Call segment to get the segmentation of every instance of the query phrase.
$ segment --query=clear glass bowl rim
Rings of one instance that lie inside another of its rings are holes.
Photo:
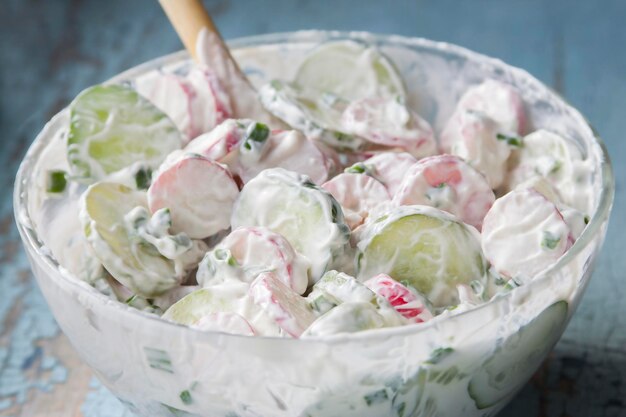
[[[300,42],[315,42],[347,39],[364,41],[375,44],[386,44],[429,49],[470,60],[488,62],[504,68],[509,72],[536,83],[549,90],[570,110],[573,115],[590,128],[601,151],[600,171],[602,187],[597,208],[582,234],[564,256],[525,287],[538,286],[540,282],[551,279],[552,274],[572,261],[601,231],[601,227],[608,218],[612,207],[615,189],[613,171],[605,144],[595,130],[578,111],[559,95],[539,81],[525,70],[509,65],[498,59],[487,56],[453,44],[421,38],[363,32],[329,31],[310,30],[312,31],[283,32],[237,38],[226,42],[231,49],[245,48],[279,43]],[[27,225],[32,224],[27,209],[27,192],[28,176],[46,144],[40,140],[45,127],[33,141],[20,165],[16,176],[13,195],[14,213],[18,229],[24,244],[43,261],[49,275],[62,280],[76,288],[83,296],[96,302],[109,304],[110,299],[75,277],[70,278],[59,269],[60,265],[45,249],[35,230]],[[217,335],[221,337],[234,338],[253,342],[260,338],[278,343],[321,343],[333,344],[361,339],[369,341],[377,338],[400,337],[406,335],[415,335],[437,325],[439,321],[435,320],[420,324],[372,330],[349,334],[342,334],[326,338],[295,339],[260,336],[251,337],[212,331],[202,331],[164,320],[159,317],[136,309],[121,303],[115,303],[115,308],[121,309],[124,314],[138,315],[143,320],[157,321],[157,325],[184,328],[188,331],[204,334],[208,337]],[[129,78],[152,68],[191,58],[186,51],[179,51],[153,59],[122,72],[107,81],[109,83]],[[477,307],[450,317],[455,319],[476,314],[496,300],[492,300]],[[515,289],[497,298],[512,297]],[[55,117],[66,109],[62,109]]]

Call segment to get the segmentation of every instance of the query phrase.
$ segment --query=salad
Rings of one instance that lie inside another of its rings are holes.
[[[576,191],[591,184],[591,168],[572,141],[548,130],[533,130],[518,90],[492,78],[470,87],[459,99],[444,128],[439,133],[408,104],[404,82],[392,62],[372,45],[347,40],[321,44],[304,59],[291,80],[273,80],[254,93],[249,85],[224,78],[216,68],[199,63],[180,73],[153,71],[130,83],[92,86],[81,93],[70,103],[70,121],[63,133],[66,151],[55,168],[45,171],[43,215],[62,219],[68,232],[56,235],[53,227],[48,232],[63,267],[112,299],[171,321],[202,330],[254,336],[314,338],[396,326],[413,326],[466,311],[527,283],[563,256],[587,226],[589,208]]]

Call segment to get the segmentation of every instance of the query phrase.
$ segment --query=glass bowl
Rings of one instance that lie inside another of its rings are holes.
[[[355,33],[309,31],[242,38],[229,43],[236,58],[255,85],[277,75],[289,80],[303,55],[324,40],[351,39],[377,44],[394,62],[406,81],[409,102],[439,131],[465,88],[486,78],[499,79],[518,87],[524,98],[533,128],[546,127],[563,135],[579,146],[594,170],[588,204],[596,209],[586,230],[564,257],[533,281],[470,311],[452,312],[424,324],[309,340],[250,337],[200,331],[174,324],[109,299],[59,265],[49,247],[40,239],[45,227],[36,223],[39,200],[36,193],[37,179],[46,158],[41,157],[67,123],[67,109],[56,115],[36,138],[19,168],[14,191],[14,208],[19,231],[35,277],[59,325],[84,361],[89,364],[105,386],[139,416],[293,417],[298,416],[380,417],[385,416],[476,416],[495,415],[529,379],[562,334],[589,281],[595,260],[604,240],[614,192],[612,172],[604,145],[579,113],[527,72],[459,47],[423,39]],[[145,63],[113,78],[110,82],[121,82],[158,68],[168,71],[184,70],[189,64],[188,54],[180,52]]]

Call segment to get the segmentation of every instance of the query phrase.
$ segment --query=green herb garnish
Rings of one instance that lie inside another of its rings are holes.
[[[348,142],[353,140],[353,137],[350,135],[340,132],[334,132],[334,135],[336,139],[340,142]]]
[[[190,392],[187,390],[185,390],[180,393],[180,398],[183,403],[187,405],[188,405],[192,403],[192,398]]]
[[[522,147],[522,143],[521,138],[514,136],[510,136],[499,133],[496,136],[497,140],[504,141],[509,145],[517,147]]]
[[[555,249],[559,243],[561,239],[562,238],[553,234],[549,231],[544,231],[543,235],[543,239],[541,245],[544,248],[551,250]]]
[[[144,351],[147,360],[151,368],[173,374],[174,372],[171,360],[168,353],[164,350],[146,347],[144,347]]]
[[[438,348],[434,350],[431,354],[429,358],[426,362],[424,363],[433,365],[438,363],[453,352],[454,352],[454,349],[449,347],[444,347],[446,348]]]
[[[52,171],[48,171],[48,179],[46,188],[47,192],[52,193],[61,193],[65,190],[67,183],[66,173],[61,170],[54,170]]]
[[[549,172],[551,174],[557,173],[562,167],[563,163],[559,160],[555,160],[553,165]]]
[[[514,277],[509,280],[504,287],[504,290],[508,291],[521,286],[522,284],[523,283],[519,281]]]
[[[249,127],[243,142],[243,147],[248,150],[252,150],[254,143],[260,144],[264,143],[267,139],[269,135],[270,131],[267,125],[258,122],[254,123]]]
[[[135,182],[137,190],[144,190],[149,188],[151,184],[152,178],[152,172],[151,168],[147,167],[145,168],[140,168],[135,174]]]
[[[386,390],[384,389],[383,389],[364,396],[365,401],[368,406],[386,401],[389,398]]]
[[[364,163],[360,162],[358,162],[344,170],[345,173],[352,173],[361,174],[366,173],[370,170],[369,169]]]
[[[309,179],[305,179],[301,182],[302,186],[309,188],[316,189],[318,189],[318,186],[313,182]]]

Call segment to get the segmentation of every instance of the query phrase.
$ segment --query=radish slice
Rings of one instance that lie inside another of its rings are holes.
[[[307,139],[302,133],[294,130],[283,131],[277,130],[270,133],[266,141],[258,148],[241,147],[236,170],[245,184],[263,170],[269,168],[279,167],[308,176],[315,184],[320,184],[328,179],[331,166],[331,162],[312,140]]]
[[[484,176],[458,157],[447,155],[440,155],[421,160],[409,169],[399,190],[394,197],[393,202],[398,205],[424,205],[431,206],[458,216],[462,221],[471,225],[480,230],[484,216],[495,201],[495,196]]]
[[[301,297],[285,284],[271,272],[267,272],[259,275],[255,281],[251,284],[249,293],[255,303],[269,316],[275,320],[279,327],[292,336],[297,338],[303,333],[305,329],[311,325],[316,318],[305,298]]]
[[[392,196],[397,192],[408,170],[418,160],[410,154],[405,152],[381,152],[365,160],[363,164],[371,169],[370,174],[384,184]]]
[[[284,283],[299,294],[305,293],[308,282],[308,262],[300,255],[296,253],[289,242],[281,235],[263,227],[247,227],[235,229],[210,252],[208,252],[199,266],[197,275],[198,283],[205,287],[221,283],[230,278],[246,282],[252,282],[260,272],[271,271]]]
[[[409,109],[396,98],[391,99],[375,98],[367,98],[348,104],[342,115],[342,125],[345,132],[365,139],[376,144],[400,148],[406,151],[418,159],[436,154],[437,146],[431,126],[416,113]]]
[[[322,185],[322,188],[329,192],[339,203],[343,210],[346,222],[352,230],[361,225],[373,210],[383,203],[390,200],[390,196],[384,185],[372,177],[364,174],[346,173],[342,173]]]
[[[485,256],[498,273],[508,278],[518,278],[523,281],[531,279],[558,260],[569,248],[573,240],[568,227],[563,217],[555,205],[538,192],[531,189],[512,191],[496,201],[485,217],[482,235],[482,246]]]
[[[502,82],[490,79],[481,84],[468,89],[459,101],[457,108],[460,109],[477,111],[483,113],[497,122],[504,131],[503,133],[516,134],[523,134],[527,128],[527,119],[523,101],[518,91],[513,87]]]
[[[161,169],[156,175],[153,182],[148,190],[148,203],[151,211],[154,212],[162,208],[169,208],[172,218],[172,230],[176,233],[183,232],[192,238],[205,238],[229,227],[230,217],[234,202],[238,195],[238,187],[232,176],[223,166],[200,155],[187,154],[178,160]]]
[[[444,151],[460,157],[486,177],[492,190],[498,188],[504,181],[507,171],[507,162],[513,150],[522,146],[521,138],[511,136],[500,133],[498,124],[492,119],[481,113],[461,110],[454,114],[445,127],[441,135],[441,146]]]
[[[379,274],[366,281],[364,284],[374,292],[387,300],[395,309],[400,314],[413,323],[421,323],[429,320],[433,318],[433,314],[428,308],[425,299],[414,290],[396,281],[385,274]]]

